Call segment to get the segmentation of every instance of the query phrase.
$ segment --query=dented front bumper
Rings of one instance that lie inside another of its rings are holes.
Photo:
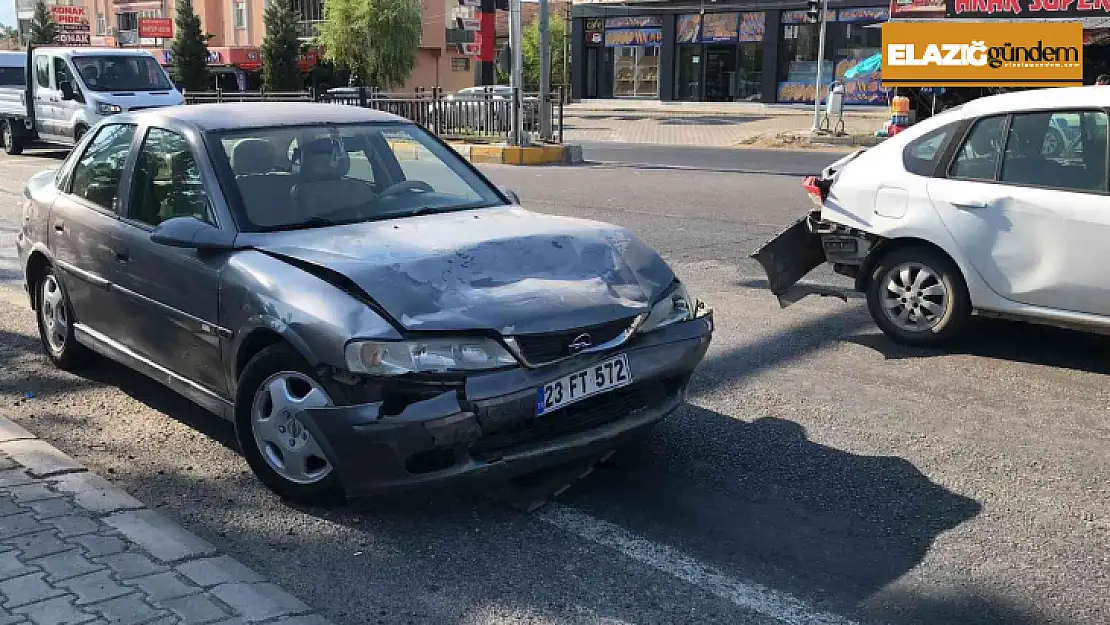
[[[409,405],[397,415],[381,415],[382,403],[309,409],[298,414],[302,423],[313,433],[338,475],[348,496],[360,496],[426,485],[478,479],[508,478],[603,451],[661,420],[683,403],[686,385],[710,345],[713,322],[712,313],[641,336],[620,351],[627,355],[633,378],[633,384],[591,397],[539,418],[535,413],[537,386],[610,357],[612,353],[573,359],[540,369],[513,369],[469,377],[462,392],[453,390]]]
[[[768,288],[778,298],[780,305],[784,308],[811,294],[847,298],[842,290],[826,286],[797,283],[814,269],[826,263],[831,263],[837,272],[851,277],[855,277],[877,239],[868,234],[820,219],[820,211],[814,211],[800,219],[752,253],[750,257],[758,261],[767,276]]]

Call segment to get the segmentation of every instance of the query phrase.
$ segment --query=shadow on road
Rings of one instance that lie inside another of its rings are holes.
[[[671,420],[662,424],[646,447],[625,450],[615,458],[618,468],[600,472],[568,495],[567,502],[665,544],[672,545],[733,575],[794,592],[815,601],[827,600],[839,611],[852,611],[856,605],[921,563],[937,536],[978,515],[981,505],[933,483],[910,462],[898,457],[856,455],[808,440],[802,426],[782,418],[766,417],[747,423],[697,406],[686,406]],[[667,458],[685,458],[682,465],[666,462]]]
[[[847,337],[848,341],[873,349],[888,359],[925,358],[956,353],[1100,374],[1110,374],[1110,361],[1105,357],[1110,351],[1110,337],[1078,331],[996,319],[974,318],[972,327],[958,343],[941,350],[934,350],[906,347],[893,342],[883,334],[872,334]]]

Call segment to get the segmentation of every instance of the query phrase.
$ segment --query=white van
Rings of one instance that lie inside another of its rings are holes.
[[[0,52],[0,117],[3,145],[8,154],[19,154],[28,143],[40,142],[73,146],[88,129],[107,116],[130,110],[184,104],[184,99],[155,57],[147,51],[112,48],[74,47],[35,47],[25,52]]]

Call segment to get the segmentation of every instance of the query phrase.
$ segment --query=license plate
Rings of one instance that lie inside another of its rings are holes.
[[[626,355],[622,354],[538,387],[537,415],[544,415],[591,396],[625,386],[633,382]]]

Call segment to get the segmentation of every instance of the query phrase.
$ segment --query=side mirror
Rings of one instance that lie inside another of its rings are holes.
[[[158,225],[150,237],[153,242],[166,246],[207,251],[223,251],[235,249],[235,235],[193,217],[176,217],[167,220]]]
[[[500,187],[500,191],[515,205],[520,205],[521,201],[517,193],[513,190],[509,188],[505,187]]]
[[[58,87],[61,92],[61,96],[63,100],[76,100],[77,96],[72,83],[68,81],[62,81],[58,83]]]

